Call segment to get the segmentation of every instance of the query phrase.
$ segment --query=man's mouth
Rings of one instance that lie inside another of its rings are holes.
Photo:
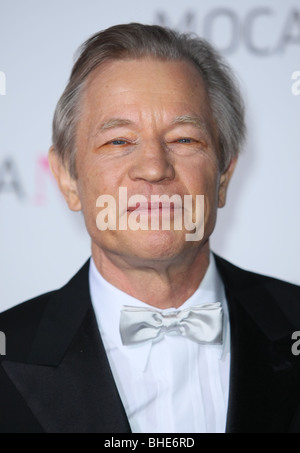
[[[130,206],[127,211],[130,213],[133,212],[140,212],[138,213],[146,212],[149,214],[159,214],[165,212],[172,212],[179,209],[182,210],[182,206],[177,205],[173,202],[169,203],[163,202],[154,202],[148,201],[150,202],[139,202],[134,206]]]

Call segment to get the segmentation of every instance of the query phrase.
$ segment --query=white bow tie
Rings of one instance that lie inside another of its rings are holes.
[[[123,345],[127,346],[158,338],[161,334],[175,333],[186,337],[201,344],[207,344],[218,345],[222,344],[223,336],[223,310],[220,302],[196,306],[178,312],[164,314],[154,309],[141,308],[125,306],[121,312],[120,323],[120,332]]]

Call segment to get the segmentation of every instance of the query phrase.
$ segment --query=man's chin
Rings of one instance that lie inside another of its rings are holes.
[[[128,254],[142,260],[158,260],[162,261],[167,260],[174,259],[182,254],[186,250],[190,248],[193,243],[186,241],[186,233],[182,231],[137,231],[135,232],[130,232],[123,243],[126,247]]]

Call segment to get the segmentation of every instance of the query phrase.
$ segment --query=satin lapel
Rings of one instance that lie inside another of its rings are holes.
[[[238,270],[217,257],[217,264],[224,281],[229,309],[231,330],[231,368],[229,404],[227,422],[227,433],[287,432],[293,415],[300,400],[299,385],[298,385],[300,374],[299,361],[294,358],[291,352],[290,335],[294,328],[264,288],[250,278],[248,273]]]
[[[24,363],[8,361],[3,362],[3,368],[14,384],[43,428],[48,433],[123,433],[130,432],[128,421],[112,376],[89,297],[88,280],[88,267],[86,267],[60,292],[54,297],[46,311],[28,360]],[[62,304],[57,312],[57,304]]]

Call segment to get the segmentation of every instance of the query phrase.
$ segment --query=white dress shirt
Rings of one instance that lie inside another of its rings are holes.
[[[116,384],[133,433],[225,433],[229,388],[230,352],[230,330],[227,303],[223,284],[216,267],[213,255],[211,255],[210,265],[200,286],[196,291],[179,309],[184,309],[197,305],[217,302],[221,302],[224,310],[224,338],[223,345],[201,345],[187,338],[175,335],[166,335],[158,340],[130,346],[123,346],[119,331],[120,312],[125,305],[147,308],[153,308],[123,292],[106,281],[98,271],[92,258],[89,276],[91,297],[100,332]],[[175,309],[159,310],[165,313],[175,311]]]

